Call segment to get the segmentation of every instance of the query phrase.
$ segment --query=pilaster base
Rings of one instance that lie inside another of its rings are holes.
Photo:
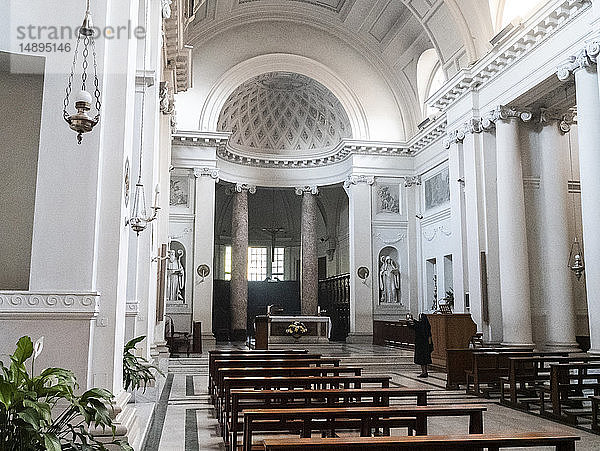
[[[529,343],[519,343],[507,342],[503,342],[502,341],[501,346],[506,347],[531,347],[535,348],[535,344],[531,342]]]
[[[351,333],[347,336],[346,341],[346,343],[361,344],[372,344],[373,342],[373,334]]]
[[[546,351],[553,351],[573,353],[582,352],[578,344],[575,342],[558,343],[556,342],[547,342],[540,347]]]
[[[232,330],[231,335],[231,341],[246,342],[247,338],[247,331],[244,329],[235,329],[237,330]]]
[[[118,439],[126,438],[129,444],[137,451],[141,450],[143,436],[140,432],[137,422],[137,414],[135,404],[129,402],[132,395],[128,392],[124,391],[115,397],[114,404],[114,416],[113,425],[115,426],[114,435],[112,429],[90,428],[91,433],[100,441],[104,441],[109,442]]]

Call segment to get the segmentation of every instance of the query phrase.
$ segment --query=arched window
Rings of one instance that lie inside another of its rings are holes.
[[[541,2],[540,0],[489,0],[490,12],[493,25],[496,33],[503,29],[508,24],[516,18],[526,19]]]
[[[442,87],[446,79],[436,52],[433,48],[424,51],[419,58],[417,65],[417,87],[420,103],[422,106],[423,117],[427,117],[434,116],[437,112],[437,110],[430,108],[424,102],[439,89]]]

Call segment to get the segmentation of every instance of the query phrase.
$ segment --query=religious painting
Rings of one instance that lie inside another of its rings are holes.
[[[398,261],[398,252],[396,248],[389,246],[382,249],[379,254],[379,304],[398,304],[402,307],[401,292],[401,273]]]
[[[425,209],[428,210],[444,205],[450,201],[449,172],[448,168],[446,168],[435,175],[424,181]]]
[[[186,254],[185,247],[178,241],[171,241],[170,248],[167,253],[166,266],[166,299],[169,304],[185,304],[186,258]]]
[[[378,184],[377,189],[376,210],[377,214],[382,213],[387,213],[400,214],[400,198],[399,185],[389,184]]]
[[[188,207],[189,199],[189,177],[185,176],[171,176],[170,183],[170,206]]]

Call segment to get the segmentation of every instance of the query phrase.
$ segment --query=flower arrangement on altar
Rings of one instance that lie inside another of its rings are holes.
[[[300,322],[296,321],[294,321],[287,327],[285,331],[286,335],[290,335],[296,338],[306,334],[308,330],[304,324]]]

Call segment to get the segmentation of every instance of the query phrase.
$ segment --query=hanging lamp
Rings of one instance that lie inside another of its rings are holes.
[[[160,207],[158,206],[159,190],[158,185],[156,186],[154,203],[152,215],[148,215],[146,208],[146,202],[143,182],[142,181],[142,165],[144,138],[144,119],[145,107],[146,87],[144,82],[142,94],[141,110],[140,131],[139,166],[138,178],[135,187],[131,216],[128,220],[127,223],[138,236],[140,232],[144,231],[149,223],[153,221],[157,218],[157,214]],[[144,36],[143,57],[143,76],[145,79],[146,73],[147,47],[147,32]],[[148,14],[148,5],[145,1],[144,10],[144,30],[147,30]]]
[[[100,117],[101,101],[100,102],[101,95],[97,73],[97,60],[95,47],[94,32],[90,9],[90,1],[86,0],[86,10],[83,22],[81,26],[78,30],[77,38],[72,65],[66,89],[66,94],[63,103],[63,117],[73,131],[77,132],[77,136],[78,144],[81,144],[83,134],[91,131],[99,121]],[[77,61],[80,45],[83,39],[82,62],[81,89],[74,95],[74,105],[77,111],[76,113],[70,115],[68,111]],[[91,94],[87,90],[87,83],[90,48],[92,52],[93,79],[96,115],[93,117],[88,113],[91,111],[93,99]]]

